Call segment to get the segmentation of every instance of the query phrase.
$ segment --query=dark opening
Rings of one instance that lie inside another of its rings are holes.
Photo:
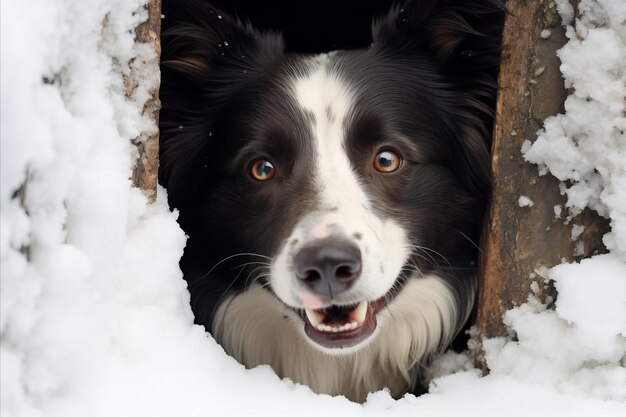
[[[351,49],[367,47],[371,44],[371,23],[374,17],[385,13],[395,0],[316,0],[310,1],[288,0],[214,0],[210,2],[230,15],[235,15],[250,22],[259,29],[271,29],[283,33],[286,44],[286,52],[305,53],[320,53],[340,49]]]

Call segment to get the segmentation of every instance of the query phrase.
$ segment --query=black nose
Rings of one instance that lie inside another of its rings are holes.
[[[333,239],[323,239],[305,245],[297,254],[294,260],[296,276],[315,293],[321,295],[330,297],[346,290],[354,283],[361,273],[361,253],[358,247],[348,241]]]

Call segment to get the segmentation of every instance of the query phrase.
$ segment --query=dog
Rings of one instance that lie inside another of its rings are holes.
[[[227,352],[248,368],[268,363],[278,375],[309,386],[313,391],[364,401],[368,393],[385,388],[395,397],[423,391],[432,359],[446,349],[468,322],[475,300],[479,232],[490,188],[490,131],[493,123],[503,10],[491,0],[406,0],[372,23],[372,44],[368,48],[309,55],[284,52],[284,41],[279,33],[263,32],[201,0],[173,0],[163,3],[165,29],[162,36],[160,183],[167,189],[170,207],[179,210],[179,222],[189,239],[180,265],[188,285],[195,322],[204,326]]]

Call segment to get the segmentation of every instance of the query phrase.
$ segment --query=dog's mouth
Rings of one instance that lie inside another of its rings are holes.
[[[377,314],[386,302],[386,298],[382,297],[372,302],[363,301],[356,304],[345,306],[332,305],[322,309],[309,309],[301,310],[300,314],[305,324],[305,333],[311,340],[324,347],[333,349],[351,347],[359,344],[372,335],[377,325]]]

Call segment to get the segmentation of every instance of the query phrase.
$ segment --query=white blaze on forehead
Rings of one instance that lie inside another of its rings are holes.
[[[351,167],[344,143],[344,123],[353,105],[354,99],[349,85],[336,74],[331,72],[328,65],[329,55],[322,55],[313,59],[312,64],[313,68],[311,72],[303,77],[295,80],[294,87],[297,102],[306,111],[312,114],[315,120],[311,126],[315,143],[316,153],[316,166],[315,179],[319,195],[323,208],[336,208],[345,213],[347,208],[351,206],[369,207],[366,196],[360,186],[358,178]]]
[[[345,116],[349,110],[352,104],[352,95],[346,83],[339,78],[338,74],[331,74],[328,65],[328,55],[322,55],[312,59],[312,71],[303,77],[296,79],[295,88],[296,98],[301,107],[313,113],[318,119],[318,123],[322,119],[327,119],[326,110],[329,106],[339,115]]]
[[[294,276],[294,259],[299,250],[311,241],[335,237],[346,239],[359,248],[362,254],[361,275],[355,284],[345,293],[335,295],[333,303],[347,304],[378,299],[386,294],[393,285],[408,256],[407,238],[404,229],[392,219],[381,219],[372,208],[371,199],[366,193],[366,186],[352,166],[345,145],[345,126],[350,123],[349,119],[355,102],[354,93],[347,81],[331,70],[328,55],[323,55],[311,60],[309,74],[294,78],[291,87],[296,101],[303,110],[312,116],[310,127],[313,139],[313,181],[319,206],[302,216],[286,241],[293,242],[283,246],[272,262],[271,273],[271,285],[278,297],[286,304],[296,308],[316,308],[323,301],[307,293],[311,291]]]

